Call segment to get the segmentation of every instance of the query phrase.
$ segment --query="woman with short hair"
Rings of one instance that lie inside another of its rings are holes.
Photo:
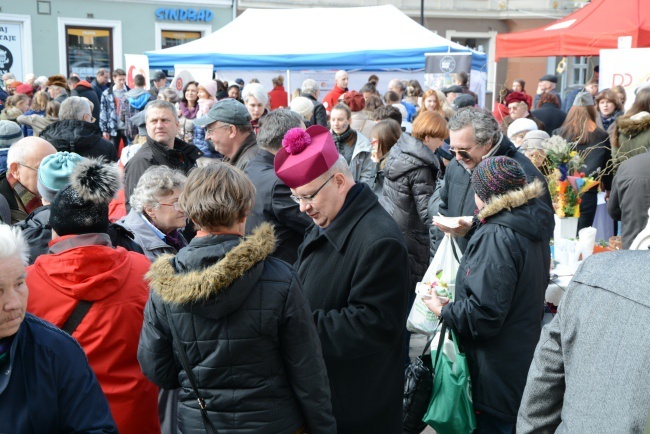
[[[251,117],[251,124],[256,135],[259,131],[259,120],[268,113],[267,107],[269,103],[269,97],[262,85],[258,83],[251,83],[244,87],[242,94],[242,99]]]
[[[188,375],[195,377],[199,396],[203,400],[209,421],[219,432],[292,433],[307,431],[311,433],[336,433],[336,424],[331,412],[330,389],[320,343],[310,308],[304,298],[298,275],[288,264],[270,256],[275,247],[275,238],[271,224],[262,224],[244,239],[246,217],[254,205],[255,188],[243,172],[227,163],[218,162],[192,171],[178,203],[198,229],[197,236],[175,256],[167,255],[159,258],[152,266],[148,276],[151,288],[150,300],[146,308],[138,355],[143,372],[155,383],[166,389],[182,386],[178,411],[179,429],[185,433],[205,433],[200,409]],[[185,352],[191,372],[187,372],[181,363],[179,351]]]
[[[616,92],[611,89],[605,89],[598,94],[595,99],[596,107],[598,113],[596,117],[596,124],[611,135],[615,128],[615,122],[617,118],[623,114],[623,106]]]

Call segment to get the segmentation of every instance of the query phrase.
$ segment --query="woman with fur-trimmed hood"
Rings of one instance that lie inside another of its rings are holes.
[[[550,263],[549,241],[553,228],[553,211],[539,199],[545,188],[539,179],[527,184],[525,173],[517,161],[508,157],[498,156],[484,159],[472,172],[471,181],[479,211],[476,217],[478,228],[468,244],[457,274],[454,300],[431,298],[425,301],[430,310],[441,317],[456,334],[466,354],[471,374],[474,410],[481,412],[477,416],[478,432],[514,432],[516,420],[528,372],[540,334],[545,292],[547,286]]]
[[[219,162],[191,172],[178,204],[198,228],[197,236],[175,256],[165,255],[156,260],[147,276],[151,285],[150,299],[145,310],[145,322],[141,335],[138,357],[144,374],[163,389],[182,388],[179,397],[178,416],[179,430],[184,433],[205,433],[198,402],[175,347],[170,326],[177,329],[181,349],[186,354],[210,420],[218,431],[257,433],[336,433],[336,423],[332,415],[329,384],[319,339],[309,306],[303,295],[299,277],[287,263],[271,257],[276,242],[271,225],[263,224],[244,239],[246,217],[253,205],[255,189],[243,172],[228,164]]]

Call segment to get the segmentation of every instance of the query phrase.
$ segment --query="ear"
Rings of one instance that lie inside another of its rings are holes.
[[[18,172],[19,165],[17,162],[13,162],[9,165],[8,169],[13,178],[19,181],[20,181],[19,173]]]
[[[148,215],[151,219],[154,219],[156,217],[155,212],[155,208],[147,206],[145,206],[143,210],[144,213]]]

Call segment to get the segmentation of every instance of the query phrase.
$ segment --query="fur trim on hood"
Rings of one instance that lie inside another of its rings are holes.
[[[619,117],[617,120],[618,124],[618,132],[627,136],[633,137],[649,129],[650,129],[650,113],[646,112],[641,112],[629,118],[623,118]]]
[[[186,273],[177,273],[170,262],[174,255],[163,255],[154,262],[146,276],[150,283],[151,288],[164,302],[172,304],[184,304],[204,301],[228,287],[237,279],[241,277],[259,262],[267,258],[274,250],[276,240],[273,228],[270,224],[264,223],[254,230],[251,235],[243,239],[241,243],[233,248],[218,262],[207,268]]]
[[[480,220],[483,220],[494,215],[495,215],[505,209],[509,210],[522,206],[531,200],[544,194],[545,187],[541,181],[536,178],[534,181],[519,189],[510,191],[502,195],[493,196],[483,208],[476,217]]]

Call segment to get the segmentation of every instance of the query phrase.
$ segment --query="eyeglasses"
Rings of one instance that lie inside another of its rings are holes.
[[[175,202],[171,204],[161,203],[159,203],[159,205],[164,206],[171,206],[176,211],[183,211],[180,207],[178,202]]]
[[[449,150],[453,155],[457,155],[461,157],[462,159],[466,160],[471,159],[471,155],[469,154],[478,146],[475,146],[467,150],[457,150],[454,148],[450,147]]]
[[[299,196],[291,195],[290,198],[300,205],[301,201],[305,203],[306,204],[311,204],[313,201],[315,197],[334,176],[332,174],[313,194],[304,196]]]
[[[18,163],[19,165],[30,169],[36,171],[38,171],[38,169],[22,163]]]
[[[205,132],[207,134],[211,134],[217,130],[218,129],[229,128],[232,126],[229,124],[226,124],[222,125],[211,128],[206,129]]]

